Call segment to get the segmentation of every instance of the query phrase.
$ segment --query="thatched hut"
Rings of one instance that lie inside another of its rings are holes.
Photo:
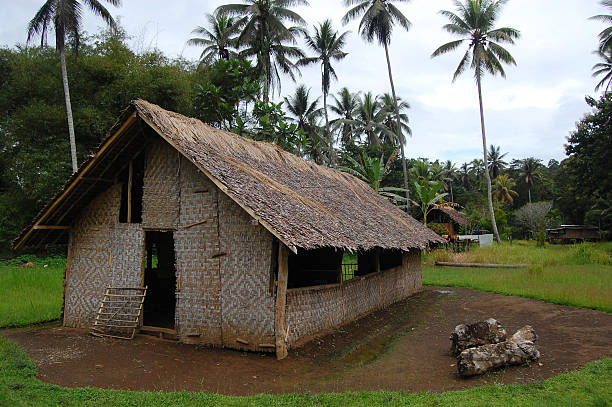
[[[141,323],[171,329],[181,341],[246,350],[276,352],[279,357],[286,355],[286,349],[330,329],[409,296],[421,288],[420,252],[431,244],[440,243],[440,238],[353,176],[297,157],[272,144],[253,141],[212,127],[138,99],[125,110],[104,141],[14,242],[14,248],[60,242],[68,243],[63,324],[70,327],[89,327],[93,322],[106,286],[149,287]],[[343,282],[342,265],[344,252],[357,253],[356,278]]]
[[[461,227],[467,226],[468,222],[465,214],[453,208],[457,204],[449,203],[445,204],[435,205],[431,211],[429,217],[429,223],[435,222],[443,225],[446,229],[448,235],[453,236],[457,235]]]

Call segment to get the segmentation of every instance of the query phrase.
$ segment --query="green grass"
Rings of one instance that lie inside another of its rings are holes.
[[[301,407],[316,406],[503,406],[608,406],[612,401],[612,358],[589,363],[579,371],[560,375],[541,383],[525,385],[513,385],[505,386],[494,384],[463,391],[448,392],[439,394],[431,393],[364,392],[354,393],[261,395],[245,397],[236,397],[207,393],[183,392],[137,392],[81,388],[71,389],[41,382],[36,379],[36,367],[14,342],[0,337],[0,406],[64,406],[68,407],[87,406],[176,406],[297,406]]]
[[[425,263],[432,264],[436,261],[445,261],[467,263],[512,264],[527,264],[545,266],[574,265],[612,265],[612,242],[575,244],[575,245],[547,245],[543,247],[537,247],[535,241],[516,241],[512,245],[505,243],[500,246],[494,245],[487,247],[473,249],[467,252],[453,253],[443,249],[434,250],[431,254],[424,256]]]
[[[612,313],[612,243],[606,243],[570,245],[548,245],[544,247],[537,247],[531,242],[516,242],[513,246],[507,244],[476,249],[465,253],[451,253],[441,250],[436,250],[425,258],[426,264],[423,268],[423,281],[425,285],[469,287],[475,289],[503,294],[533,298],[559,304],[590,308]],[[474,263],[512,264],[521,263],[532,264],[528,269],[493,269],[432,267],[433,261],[448,261]]]
[[[0,327],[23,326],[58,319],[61,313],[63,276],[65,265],[65,259],[60,257],[38,259],[30,256],[0,263]],[[17,265],[28,261],[34,262],[35,266],[31,267],[24,267]]]

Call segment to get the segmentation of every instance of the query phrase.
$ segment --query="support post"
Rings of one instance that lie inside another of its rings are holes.
[[[278,253],[278,273],[275,308],[275,339],[276,355],[278,360],[284,359],[288,355],[287,351],[285,317],[286,299],[288,276],[288,259],[289,253],[288,249],[284,244],[280,243]]]

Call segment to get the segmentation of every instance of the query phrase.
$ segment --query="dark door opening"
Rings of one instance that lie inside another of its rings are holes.
[[[175,306],[176,276],[173,232],[166,232],[151,231],[145,232],[146,254],[146,267],[144,275],[144,283],[148,287],[143,310],[143,325],[173,329],[175,325]]]

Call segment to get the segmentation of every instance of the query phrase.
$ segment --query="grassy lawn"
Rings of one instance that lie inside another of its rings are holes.
[[[596,309],[612,313],[612,243],[584,244],[566,246],[556,245],[537,247],[530,242],[517,242],[513,245],[506,244],[499,247],[495,246],[475,249],[469,252],[453,254],[439,249],[426,257],[423,269],[423,281],[425,285],[459,286],[509,295],[514,295],[538,299],[553,303]],[[443,261],[504,264],[525,263],[533,265],[527,269],[486,269],[464,268],[432,267],[433,261]]]
[[[65,259],[61,257],[48,258],[44,259],[25,256],[15,260],[0,263],[0,327],[22,326],[56,319],[60,317],[62,302],[62,289]],[[24,267],[17,265],[29,261],[36,264],[32,267]]]
[[[612,359],[605,359],[588,364],[580,371],[561,375],[538,384],[502,386],[494,384],[464,391],[448,392],[439,394],[423,393],[367,392],[356,393],[261,395],[246,397],[233,397],[207,393],[183,392],[141,392],[119,391],[84,388],[69,389],[41,382],[35,378],[36,367],[14,342],[0,338],[0,406],[136,406],[337,406],[449,406],[605,406],[612,402]]]

